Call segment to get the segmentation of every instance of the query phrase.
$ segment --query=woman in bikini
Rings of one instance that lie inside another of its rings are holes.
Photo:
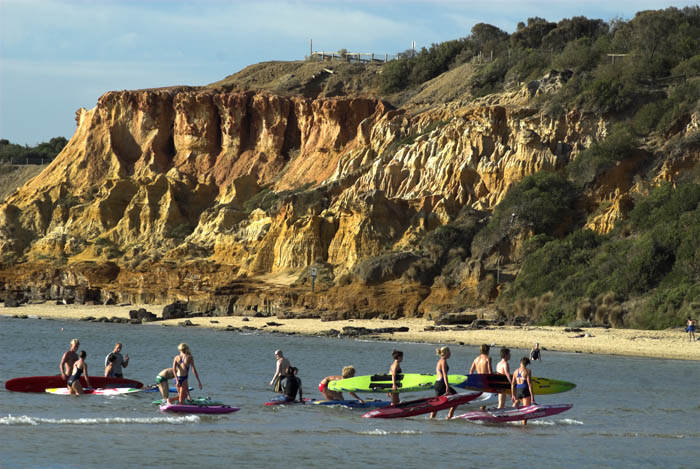
[[[435,392],[437,397],[443,395],[447,396],[456,393],[454,389],[449,386],[448,377],[449,368],[447,361],[451,355],[451,351],[447,346],[436,349],[436,353],[440,358],[436,366],[436,375]],[[455,411],[456,407],[451,407],[448,413],[447,419],[451,419]],[[436,416],[437,412],[432,412],[429,417],[432,419]]]
[[[394,360],[390,368],[389,373],[392,378],[392,392],[387,395],[391,397],[391,405],[394,406],[399,404],[400,400],[398,391],[398,385],[397,381],[399,381],[398,377],[402,372],[400,365],[403,359],[403,352],[398,350],[393,350],[392,355]]]
[[[191,400],[188,387],[188,375],[190,367],[192,368],[199,384],[200,391],[203,387],[194,363],[194,359],[187,344],[181,342],[178,347],[179,354],[174,357],[172,369],[176,380],[176,387],[178,395],[178,400],[181,405],[187,400]]]
[[[79,359],[73,364],[72,373],[67,381],[67,387],[70,394],[78,395],[83,394],[83,388],[80,379],[84,373],[87,386],[91,387],[89,380],[87,365],[85,361],[86,353],[84,350],[79,353]]]
[[[530,363],[529,357],[523,357],[520,362],[520,366],[512,376],[511,385],[511,397],[513,402],[516,407],[527,406],[535,404],[534,395],[532,389],[531,372],[527,367]],[[523,420],[523,425],[526,425],[526,420]]]

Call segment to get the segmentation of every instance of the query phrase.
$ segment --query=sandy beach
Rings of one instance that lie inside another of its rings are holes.
[[[566,332],[564,327],[509,326],[467,330],[425,331],[425,327],[434,326],[432,321],[421,319],[383,320],[350,320],[323,322],[318,319],[278,319],[274,317],[253,317],[232,316],[228,317],[203,317],[187,319],[198,327],[220,328],[249,326],[268,332],[291,333],[312,335],[332,329],[340,331],[346,326],[361,327],[372,329],[391,327],[408,327],[409,331],[390,334],[377,334],[362,337],[375,339],[442,344],[478,345],[485,343],[498,348],[505,346],[510,348],[529,349],[538,341],[544,351],[543,356],[546,360],[546,351],[552,351],[691,360],[700,360],[700,341],[690,342],[687,335],[681,328],[659,331],[624,329],[585,328],[581,332]],[[0,307],[0,316],[26,316],[32,318],[78,320],[91,316],[96,318],[107,317],[129,318],[129,311],[143,307],[160,317],[163,305],[98,306],[45,304],[23,305],[17,308]],[[146,323],[141,327],[182,327],[183,318]],[[491,356],[498,357],[498,351]],[[446,326],[451,330],[455,326]]]

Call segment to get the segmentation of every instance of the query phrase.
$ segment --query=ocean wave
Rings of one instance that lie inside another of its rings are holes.
[[[27,416],[15,416],[9,415],[5,417],[0,417],[0,425],[17,426],[59,425],[97,425],[120,424],[172,424],[174,425],[200,422],[200,416],[192,415],[173,417],[156,417],[140,418],[118,417],[94,418],[47,418]]]

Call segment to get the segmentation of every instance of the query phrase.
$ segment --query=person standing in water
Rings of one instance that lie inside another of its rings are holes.
[[[203,386],[195,366],[194,359],[187,344],[185,343],[180,343],[178,347],[179,354],[174,357],[172,369],[176,382],[176,387],[178,394],[178,400],[181,405],[187,400],[191,400],[189,392],[188,377],[189,369],[191,367],[198,381],[200,390],[201,390]]]
[[[400,403],[400,398],[398,390],[400,380],[399,376],[402,372],[400,365],[403,359],[403,352],[395,349],[392,353],[392,356],[394,360],[390,367],[389,374],[391,375],[392,383],[392,392],[387,394],[391,399],[391,405],[394,406]]]
[[[520,362],[520,368],[513,374],[513,378],[511,381],[511,397],[513,402],[516,407],[523,407],[535,404],[534,395],[532,388],[531,376],[531,372],[527,367],[530,363],[529,357],[523,357]],[[523,425],[526,425],[526,420],[523,420]]]
[[[690,316],[687,318],[686,327],[686,332],[688,333],[689,341],[695,341],[695,335],[696,323]]]
[[[540,360],[541,362],[541,350],[539,344],[540,343],[536,343],[534,347],[531,349],[530,354],[530,360],[533,361]]]
[[[127,353],[126,358],[120,353],[122,349],[122,344],[119,342],[117,342],[114,347],[113,351],[105,357],[105,376],[121,378],[123,377],[123,372],[122,368],[128,367],[129,361],[129,357]],[[110,357],[114,356],[114,358],[110,363]],[[108,370],[108,366],[110,369]]]
[[[451,355],[451,351],[447,346],[436,349],[436,355],[440,356],[436,366],[436,375],[435,392],[436,396],[456,394],[455,390],[449,386],[448,377],[449,368],[447,361]],[[451,407],[448,413],[447,419],[451,419],[455,411],[455,407]],[[432,419],[436,416],[437,412],[432,412],[429,417]]]
[[[507,376],[508,382],[512,384],[512,379],[509,368],[510,350],[507,348],[502,348],[500,352],[501,360],[497,365],[496,373]],[[500,409],[505,407],[506,399],[506,393],[498,393],[498,404],[497,408]]]
[[[486,344],[482,344],[480,347],[480,355],[475,358],[469,370],[469,374],[477,373],[478,374],[492,374],[492,364],[491,359],[489,356],[490,346]]]
[[[299,396],[299,403],[304,403],[303,398],[302,384],[301,379],[296,376],[299,368],[293,367],[289,367],[286,371],[286,378],[285,382],[284,389],[285,398],[286,402],[292,402],[295,400],[297,393]]]
[[[319,384],[319,390],[324,397],[328,400],[335,401],[340,401],[344,400],[343,393],[336,391],[332,391],[327,388],[330,381],[334,381],[351,378],[355,376],[356,371],[353,366],[347,366],[342,369],[342,376],[326,376]],[[363,400],[353,392],[349,392],[350,395],[363,404]]]
[[[282,381],[286,376],[287,371],[291,366],[289,360],[283,356],[283,352],[279,349],[274,352],[276,359],[276,371],[269,385],[274,387],[274,391],[280,393],[284,393]]]
[[[87,387],[91,387],[88,374],[88,368],[85,361],[86,353],[84,350],[80,352],[79,359],[73,364],[72,373],[67,381],[67,386],[68,390],[71,395],[78,395],[83,394],[83,388],[80,379],[83,374],[84,374]]]
[[[70,346],[69,350],[64,353],[60,361],[59,366],[61,374],[63,380],[67,380],[72,372],[73,366],[79,358],[77,351],[80,345],[80,341],[76,338],[75,338],[70,341]]]

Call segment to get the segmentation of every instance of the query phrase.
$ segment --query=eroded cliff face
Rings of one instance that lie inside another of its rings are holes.
[[[572,111],[554,120],[520,103],[449,104],[418,115],[395,109],[379,100],[362,98],[311,99],[248,91],[225,93],[187,87],[103,94],[94,110],[78,110],[76,134],[53,163],[0,206],[0,250],[4,262],[17,266],[2,275],[8,290],[60,282],[96,288],[129,298],[163,301],[179,297],[201,298],[224,313],[232,313],[232,303],[250,295],[269,296],[274,283],[275,296],[264,300],[268,304],[396,315],[416,315],[449,303],[459,291],[475,291],[485,271],[481,263],[465,264],[461,285],[432,287],[393,278],[376,287],[339,281],[361,261],[390,251],[411,250],[426,233],[454,219],[463,207],[491,211],[514,183],[540,170],[560,168],[591,143],[605,137],[608,125],[601,119]],[[608,206],[589,220],[589,226],[603,232],[609,230],[623,207],[633,182],[623,167],[603,179],[591,202]],[[319,285],[324,295],[309,295],[306,279],[310,265],[325,265],[330,277]],[[97,275],[93,266],[109,263],[111,275]],[[246,288],[225,292],[231,283],[246,282]],[[51,264],[54,274],[36,275]],[[216,290],[221,298],[210,300]]]

